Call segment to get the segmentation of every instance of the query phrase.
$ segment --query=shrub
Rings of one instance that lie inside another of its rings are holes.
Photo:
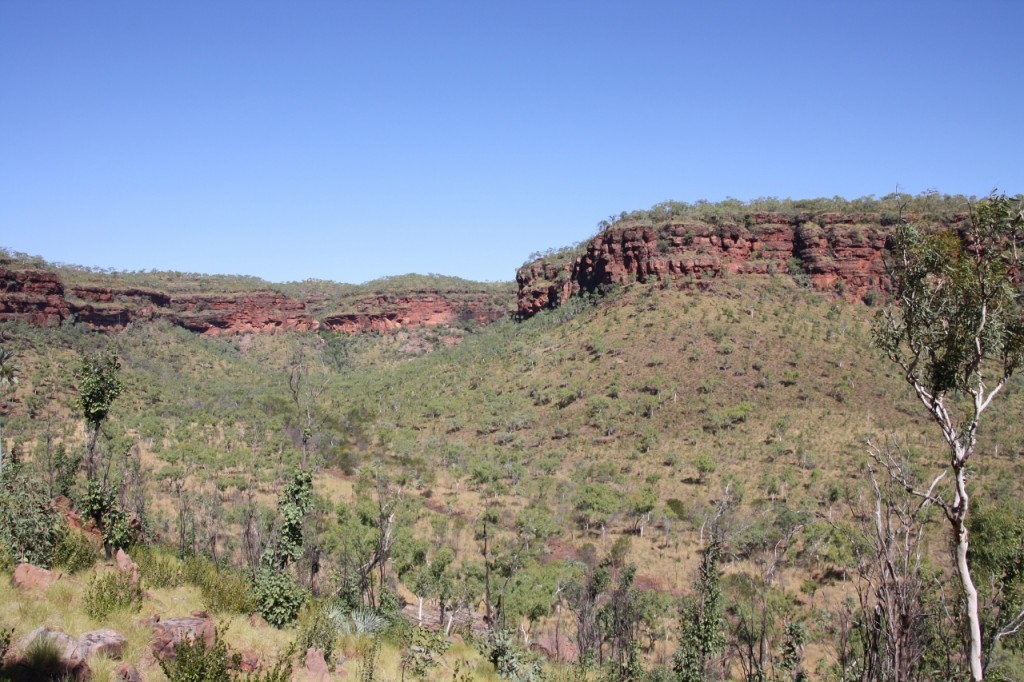
[[[50,502],[41,480],[25,471],[20,464],[9,463],[0,470],[0,546],[5,547],[14,562],[29,562],[38,566],[49,567],[52,563],[59,525],[59,519]]]
[[[676,498],[671,498],[666,501],[666,507],[681,521],[686,521],[687,517],[684,503],[680,500]]]
[[[504,679],[520,682],[533,682],[542,679],[542,669],[540,661],[530,655],[517,645],[513,634],[502,630],[493,631],[483,645],[481,652],[494,666],[498,675]]]
[[[112,550],[126,549],[137,541],[137,533],[130,523],[128,516],[116,498],[114,491],[101,485],[95,481],[90,481],[82,501],[83,513],[88,517],[93,519],[102,530],[102,537],[109,557]]]
[[[205,608],[210,611],[220,613],[250,614],[257,606],[257,599],[253,591],[253,584],[244,573],[234,568],[218,565],[203,557],[194,556],[184,561],[182,573],[185,581],[199,587]]]
[[[407,671],[416,677],[425,678],[430,670],[440,664],[439,660],[450,646],[442,631],[434,632],[422,627],[418,627],[413,630],[411,644],[403,653],[400,664],[403,674]]]
[[[234,652],[218,637],[212,646],[207,648],[202,638],[184,639],[175,647],[175,660],[160,660],[160,666],[169,682],[230,682],[234,680],[243,680],[247,682],[290,682],[292,672],[292,659],[295,653],[293,645],[271,668],[260,673],[241,676],[236,672],[241,661],[240,653]]]
[[[148,585],[158,588],[172,588],[181,584],[184,578],[184,570],[182,562],[176,557],[152,546],[137,546],[133,553],[133,558],[139,566],[141,575]]]
[[[141,583],[132,581],[132,574],[113,571],[94,577],[87,590],[84,599],[84,607],[87,614],[95,620],[102,620],[115,610],[141,609],[142,595]]]
[[[291,574],[284,571],[263,568],[258,572],[254,587],[254,592],[257,609],[269,624],[279,628],[295,620],[299,611],[307,599],[307,592],[297,584]]]
[[[707,476],[715,471],[717,467],[715,460],[709,455],[705,453],[701,453],[693,459],[693,464],[698,473],[698,481],[703,481]]]
[[[336,641],[337,631],[331,617],[330,608],[322,602],[309,602],[299,615],[299,633],[296,639],[299,650],[304,651],[310,648],[314,648],[323,652],[324,658],[328,662],[332,659]]]
[[[84,533],[65,527],[58,537],[55,547],[53,565],[73,574],[92,566],[99,559],[99,550]]]
[[[197,638],[184,638],[175,648],[175,657],[173,661],[160,660],[160,666],[169,682],[230,682],[231,678],[230,668],[231,660],[229,649],[219,637],[211,647],[207,648],[203,639]]]

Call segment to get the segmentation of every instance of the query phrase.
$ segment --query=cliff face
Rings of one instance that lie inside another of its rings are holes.
[[[307,313],[305,303],[276,292],[257,292],[235,296],[222,296],[210,295],[172,298],[171,304],[180,325],[192,331],[209,335],[287,331],[310,332],[320,329],[320,323]]]
[[[594,238],[577,259],[562,263],[536,262],[525,265],[517,273],[519,315],[526,318],[546,308],[554,308],[577,294],[595,291],[603,286],[633,282],[680,281],[696,287],[707,287],[724,274],[745,275],[787,274],[804,279],[816,290],[829,291],[852,301],[889,290],[883,258],[889,227],[882,225],[877,214],[835,214],[792,216],[770,213],[748,214],[743,224],[712,225],[698,222],[671,223],[659,227],[615,226]]]
[[[28,270],[16,271],[0,268],[0,321],[15,320],[23,320],[38,326],[56,326],[71,313],[65,299],[63,283],[55,273],[41,270]]]
[[[362,331],[393,332],[406,327],[433,326],[449,326],[457,323],[472,322],[485,325],[495,321],[504,315],[503,311],[494,307],[487,295],[463,295],[457,298],[430,292],[412,292],[404,295],[384,295],[365,298],[355,302],[353,311],[334,314],[324,318],[323,323],[328,329],[350,333]]]
[[[118,330],[137,320],[163,319],[197,333],[212,335],[285,331],[312,332],[324,328],[340,332],[393,332],[403,328],[443,326],[470,321],[483,325],[495,321],[507,313],[490,295],[461,292],[445,293],[414,291],[399,295],[369,296],[344,306],[352,311],[327,315],[320,322],[309,311],[306,302],[279,292],[266,290],[232,294],[177,294],[137,287],[75,286],[67,289],[57,273],[44,270],[12,270],[0,268],[0,321],[19,320],[40,326],[56,326],[67,320],[101,330]]]

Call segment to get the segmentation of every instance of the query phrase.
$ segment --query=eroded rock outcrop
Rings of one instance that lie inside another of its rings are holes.
[[[126,637],[113,630],[107,629],[86,632],[77,639],[62,631],[40,626],[17,640],[4,661],[5,668],[14,674],[14,679],[64,679],[87,680],[92,677],[88,662],[91,657],[101,655],[114,660],[120,660],[127,641]],[[32,648],[44,646],[53,653],[53,657],[33,655]]]
[[[211,618],[205,612],[195,612],[190,616],[159,620],[152,624],[153,632],[153,638],[151,644],[151,650],[154,657],[160,660],[173,660],[176,656],[176,647],[184,641],[194,641],[202,639],[207,650],[215,644],[217,636],[216,626]]]
[[[309,332],[318,330],[321,324],[307,313],[305,303],[283,294],[269,291],[234,295],[202,295],[174,297],[170,303],[175,323],[195,332],[209,335],[287,331]]]
[[[724,275],[754,275],[787,274],[801,279],[817,290],[830,291],[851,301],[887,291],[888,285],[883,256],[890,227],[876,214],[842,214],[794,215],[771,213],[750,213],[739,223],[710,224],[692,221],[673,222],[657,227],[626,225],[612,227],[590,241],[582,254],[567,262],[554,263],[541,260],[523,266],[517,273],[517,309],[520,317],[528,317],[544,309],[557,307],[573,296],[617,284],[675,281],[702,289]]]
[[[487,295],[470,296],[427,292],[412,292],[408,294],[372,296],[356,301],[351,311],[332,314],[324,318],[324,325],[330,330],[351,333],[366,331],[379,332],[394,332],[404,328],[427,326],[450,326],[460,323],[473,322],[483,325],[493,322],[504,315],[504,311],[494,305]]]
[[[333,303],[342,311],[330,312],[331,303],[325,294],[312,294],[309,302],[270,289],[235,293],[172,293],[144,287],[86,285],[66,287],[57,273],[44,270],[14,270],[0,268],[0,321],[17,320],[40,326],[56,326],[62,323],[78,323],[97,330],[118,331],[137,321],[162,320],[200,334],[213,335],[268,333],[283,331],[314,332],[323,328],[340,332],[394,332],[406,328],[461,325],[470,322],[485,325],[507,315],[509,300],[485,291],[415,291],[365,296]]]
[[[65,298],[64,285],[56,273],[43,270],[12,270],[0,267],[0,321],[19,320],[38,326],[57,326],[70,315],[70,308]]]

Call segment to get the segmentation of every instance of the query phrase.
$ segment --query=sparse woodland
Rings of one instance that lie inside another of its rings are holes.
[[[41,625],[73,634],[109,627],[128,636],[122,655],[148,680],[305,679],[308,649],[318,649],[334,679],[391,680],[936,680],[1024,678],[1024,559],[1022,391],[1015,373],[1023,350],[1019,201],[997,197],[974,203],[976,223],[1000,228],[987,242],[939,232],[907,237],[931,246],[914,272],[867,304],[809,288],[797,272],[721,277],[700,290],[667,280],[578,296],[527,320],[465,326],[458,345],[443,343],[444,331],[421,326],[394,334],[286,333],[208,337],[156,320],[107,334],[71,324],[48,328],[0,322],[0,648],[13,652],[17,640]],[[972,210],[963,198],[929,195],[881,200],[672,204],[609,219],[650,222],[761,211],[887,211],[900,226],[904,214],[961,215]],[[203,610],[219,625],[215,645],[181,644],[176,664],[153,660],[146,616],[169,618]],[[95,284],[134,276],[133,285],[215,286],[181,273],[102,273],[64,268],[64,276]],[[8,579],[21,562],[62,572],[65,576],[43,590],[12,586]],[[280,285],[285,293],[317,291],[326,302],[345,301],[345,285],[311,282]],[[117,662],[101,657],[90,664],[95,679],[116,675]],[[137,582],[115,568],[118,549],[137,563]],[[259,658],[257,671],[240,671],[243,655]],[[225,288],[245,291],[247,278],[227,278]],[[964,590],[965,568],[974,588],[974,612]],[[569,249],[539,256],[573,258]]]

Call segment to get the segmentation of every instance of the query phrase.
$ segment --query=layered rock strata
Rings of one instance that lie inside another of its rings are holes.
[[[597,291],[604,286],[634,282],[682,281],[697,287],[705,287],[724,275],[790,274],[817,290],[830,291],[848,300],[863,299],[888,291],[888,279],[883,258],[891,228],[876,214],[844,214],[790,215],[771,213],[748,213],[742,223],[717,224],[681,221],[657,227],[630,225],[614,226],[592,239],[577,258],[556,264],[542,259],[521,267],[517,274],[517,315],[527,318],[542,310],[556,307],[580,293]]]

